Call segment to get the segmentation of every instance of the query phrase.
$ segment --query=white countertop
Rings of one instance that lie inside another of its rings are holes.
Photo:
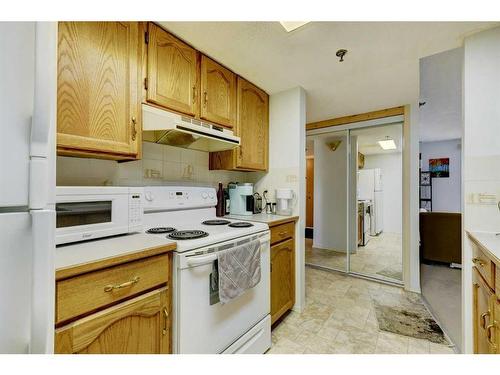
[[[500,262],[500,235],[496,236],[496,234],[491,232],[482,232],[470,231],[469,233],[485,248],[496,258],[497,262]]]
[[[175,245],[175,242],[167,239],[142,233],[138,233],[99,239],[56,247],[55,258],[55,270],[93,262],[128,254],[135,253],[162,246]]]
[[[246,221],[252,221],[265,223],[270,224],[281,221],[285,221],[289,219],[294,219],[298,216],[291,215],[289,216],[272,214],[262,213],[257,214],[249,215],[227,215],[223,217],[225,218]]]

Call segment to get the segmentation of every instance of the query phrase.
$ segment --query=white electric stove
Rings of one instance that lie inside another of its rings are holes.
[[[154,186],[144,188],[144,229],[146,233],[176,241],[177,249],[174,254],[173,295],[173,345],[175,353],[200,353],[204,354],[221,353],[263,353],[271,346],[270,300],[270,238],[268,224],[225,219],[216,217],[215,208],[217,201],[215,189],[205,187]],[[226,304],[221,304],[218,300],[218,289],[213,277],[216,272],[217,262],[217,253],[259,238],[261,245],[261,280],[258,285]]]

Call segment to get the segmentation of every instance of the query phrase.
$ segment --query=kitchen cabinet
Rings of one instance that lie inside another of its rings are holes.
[[[133,254],[128,253],[124,255],[62,269],[56,271],[56,296],[55,353],[65,354],[160,354],[171,353],[171,306],[172,256],[171,247],[160,247]]]
[[[147,66],[146,97],[148,102],[193,116],[199,116],[199,74],[200,70],[198,52],[194,49],[158,26],[150,22],[147,27],[147,33],[145,38],[147,46]]]
[[[295,238],[294,234],[295,228],[295,224],[293,220],[291,222],[275,225],[270,224],[271,238],[271,321],[273,325],[279,318],[294,306],[295,302]]]
[[[210,154],[210,169],[264,171],[268,170],[269,129],[269,100],[268,96],[265,92],[243,78],[238,77],[237,82],[237,118],[236,125],[234,129],[235,135],[239,136],[241,140],[240,146],[236,149],[220,152],[214,152]]]
[[[236,89],[237,82],[236,75],[228,69],[219,64],[206,56],[201,55],[201,112],[200,116],[201,118],[232,129],[236,121],[236,114],[237,94]]]
[[[57,118],[57,150],[59,155],[92,157],[119,160],[128,160],[140,158],[141,131],[140,92],[140,72],[139,65],[141,61],[139,22],[60,22],[58,36]]]
[[[137,354],[170,353],[170,328],[168,296],[167,289],[162,288],[78,320],[57,330],[55,334],[55,353],[80,354]]]
[[[475,354],[499,354],[500,350],[499,346],[500,340],[500,290],[498,281],[498,277],[500,261],[497,257],[488,251],[473,234],[468,233],[473,256],[472,278],[473,277],[472,293],[473,333],[473,349]]]

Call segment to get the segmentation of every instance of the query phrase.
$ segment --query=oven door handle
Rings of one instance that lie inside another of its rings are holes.
[[[188,258],[187,260],[187,264],[190,266],[195,266],[211,262],[217,259],[217,254],[211,254],[209,255],[196,257]]]

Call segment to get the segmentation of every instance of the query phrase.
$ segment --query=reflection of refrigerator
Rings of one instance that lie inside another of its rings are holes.
[[[372,203],[370,226],[370,232],[371,236],[380,234],[383,230],[383,190],[382,173],[380,168],[376,168],[374,169],[363,169],[358,171],[358,181],[357,185],[358,189],[358,200],[370,200]]]
[[[55,198],[55,124],[57,23],[5,22],[0,24],[0,111],[2,113],[0,145],[0,347],[0,353],[53,353],[54,308]]]

